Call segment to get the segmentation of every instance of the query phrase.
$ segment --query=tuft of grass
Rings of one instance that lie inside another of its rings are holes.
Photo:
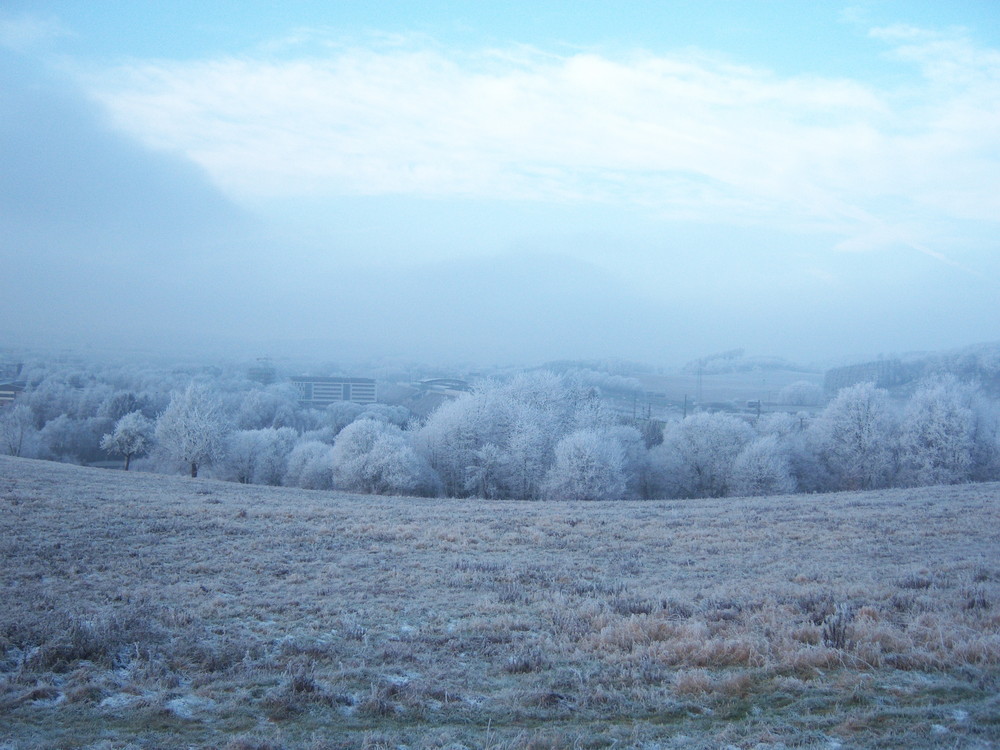
[[[825,619],[822,626],[822,635],[824,645],[830,648],[842,650],[848,647],[851,616],[848,606],[838,605],[832,614]]]
[[[548,667],[548,661],[543,652],[537,648],[533,648],[527,650],[521,651],[508,657],[504,664],[505,671],[511,674],[522,674],[540,671]]]

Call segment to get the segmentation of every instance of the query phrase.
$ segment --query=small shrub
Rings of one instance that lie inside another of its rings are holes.
[[[848,644],[848,632],[850,617],[847,608],[841,604],[837,608],[834,614],[827,618],[822,627],[824,645],[831,648],[842,650],[846,648]]]
[[[834,614],[835,608],[833,597],[829,592],[805,594],[798,598],[796,603],[799,608],[808,618],[810,622],[815,625],[822,625],[830,616]]]

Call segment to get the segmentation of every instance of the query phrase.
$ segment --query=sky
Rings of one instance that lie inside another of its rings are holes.
[[[814,2],[783,0],[624,2],[71,2],[6,0],[0,13],[0,340],[16,346],[103,347],[212,351],[258,356],[313,353],[322,358],[412,358],[443,363],[530,364],[557,359],[623,358],[667,366],[731,348],[808,363],[847,361],[1000,340],[1000,4],[993,0]]]

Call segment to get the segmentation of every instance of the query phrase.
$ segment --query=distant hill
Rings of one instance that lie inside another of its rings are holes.
[[[744,349],[735,349],[728,351],[706,356],[689,362],[683,366],[682,371],[688,374],[698,374],[707,375],[750,372],[771,370],[805,372],[811,369],[791,362],[781,357],[769,356],[747,356]]]
[[[877,386],[904,394],[912,390],[915,384],[927,378],[942,375],[952,375],[963,381],[978,383],[988,393],[994,396],[1000,395],[1000,342],[979,344],[939,353],[919,353],[838,367],[827,371],[824,382],[825,389],[830,392],[862,382],[874,382]]]

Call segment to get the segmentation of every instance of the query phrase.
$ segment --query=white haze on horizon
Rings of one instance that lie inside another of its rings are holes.
[[[417,37],[372,44],[355,41],[300,54],[295,50],[203,59],[125,59],[109,65],[27,53],[47,29],[6,26],[0,65],[4,118],[0,119],[0,253],[6,269],[0,281],[0,335],[19,346],[43,343],[206,350],[228,346],[250,355],[281,346],[338,350],[369,356],[527,364],[554,359],[615,357],[675,365],[709,352],[736,348],[808,362],[917,350],[939,350],[1000,338],[1000,259],[995,237],[1000,208],[1000,53],[963,37],[898,25],[873,29],[869,36],[908,74],[896,87],[843,78],[782,74],[704,53],[553,52],[521,47],[461,51]]]

